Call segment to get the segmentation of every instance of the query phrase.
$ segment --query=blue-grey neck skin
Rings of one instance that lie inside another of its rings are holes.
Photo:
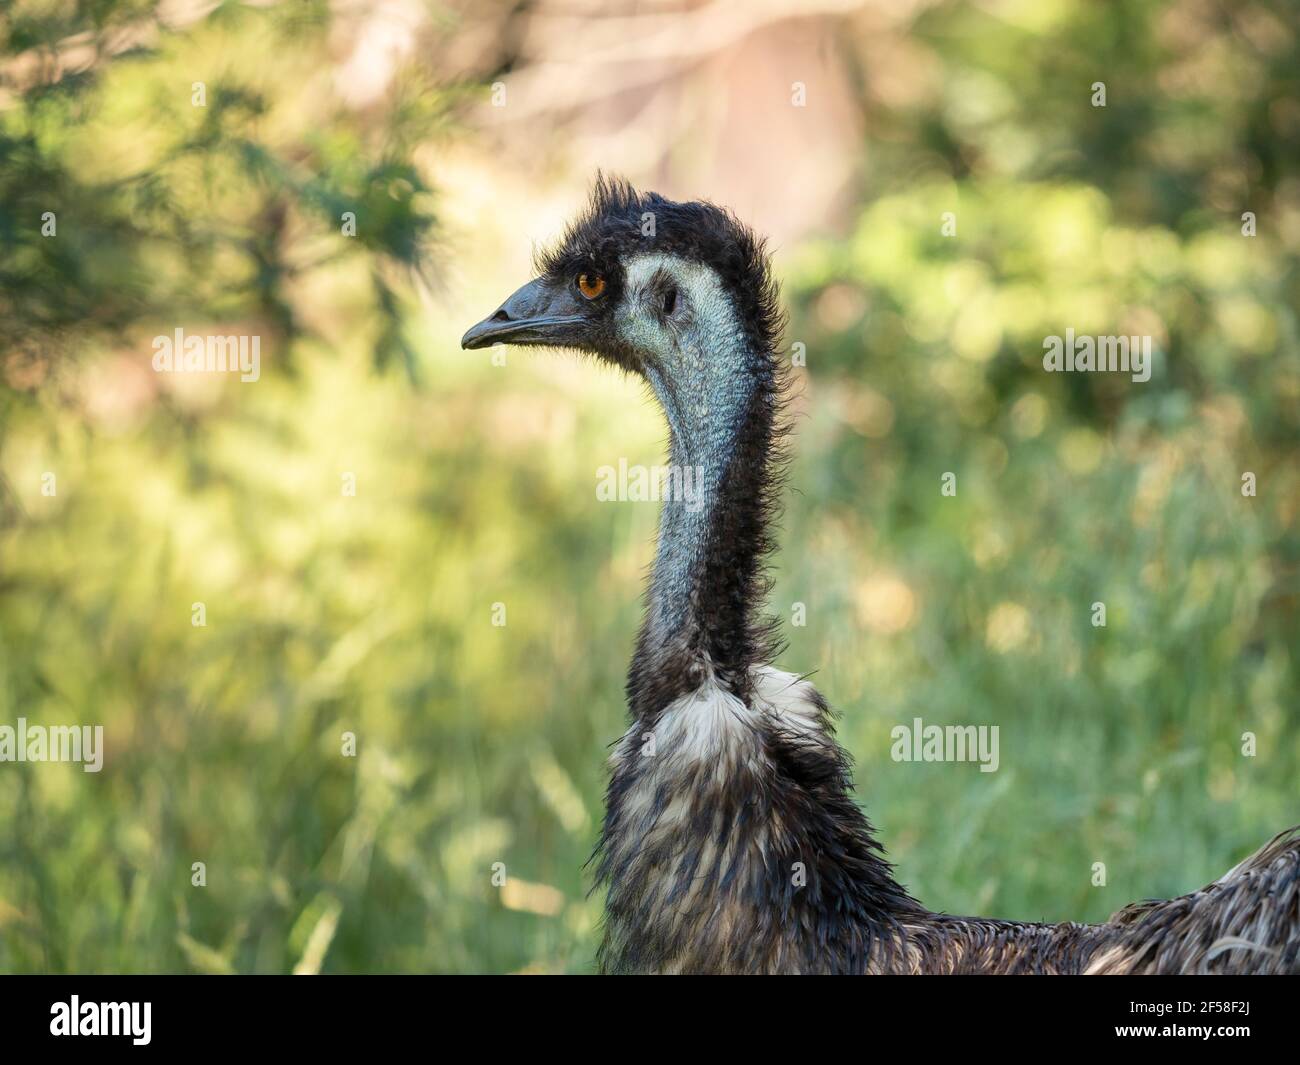
[[[668,420],[670,465],[676,470],[697,470],[703,473],[697,484],[701,498],[683,498],[680,492],[669,493],[662,506],[658,542],[651,583],[649,621],[659,643],[688,627],[693,587],[705,562],[707,539],[719,498],[719,486],[731,462],[738,433],[750,395],[744,388],[715,387],[703,402],[680,400],[680,394],[659,373],[647,374]]]
[[[628,271],[632,287],[654,269],[669,268],[688,298],[689,315],[673,329],[632,328],[633,335],[639,334],[643,371],[663,410],[670,430],[669,459],[674,470],[700,471],[702,477],[692,483],[703,498],[671,491],[662,505],[658,543],[649,592],[647,627],[652,644],[661,646],[692,628],[693,593],[700,585],[707,554],[708,537],[717,517],[723,479],[731,466],[757,383],[751,370],[755,353],[749,352],[730,302],[715,275],[705,267],[662,256],[649,256]],[[629,301],[636,308],[635,287]]]

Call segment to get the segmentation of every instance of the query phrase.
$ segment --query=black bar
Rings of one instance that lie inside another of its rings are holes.
[[[1073,1051],[1103,1048],[1203,1045],[1220,1056],[1242,1049],[1297,1049],[1295,982],[1241,978],[870,978],[847,985],[812,981],[789,982],[776,993],[757,983],[704,989],[671,981],[629,988],[625,980],[584,981],[581,989],[556,977],[521,980],[423,976],[347,976],[300,978],[285,976],[55,976],[0,979],[0,1019],[5,1059],[19,1062],[13,1052],[76,1049],[79,1054],[286,1049],[329,1052],[331,1058],[411,1043],[450,1051],[450,1039],[468,1039],[486,1055],[519,1039],[537,1051],[594,1052],[600,1028],[641,1033],[637,1043],[664,1038],[662,1050],[674,1054],[717,1040],[788,1042],[811,1049],[844,1040],[866,1053],[875,1039],[914,1045],[918,1051],[1028,1048],[1036,1045]],[[52,1027],[66,1029],[75,995],[78,1008],[77,1031],[115,1023],[128,1034],[52,1034]],[[104,1004],[135,1004],[135,1013],[100,1007]]]

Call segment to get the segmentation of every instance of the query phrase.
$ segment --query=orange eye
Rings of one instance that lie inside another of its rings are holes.
[[[585,299],[592,300],[598,298],[604,291],[606,287],[606,282],[604,278],[598,275],[585,273],[580,275],[577,280],[578,288]]]

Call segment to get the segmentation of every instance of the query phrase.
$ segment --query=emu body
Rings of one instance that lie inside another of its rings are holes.
[[[612,754],[605,819],[595,858],[598,879],[606,888],[606,932],[599,963],[605,972],[856,973],[1275,973],[1300,971],[1300,828],[1286,831],[1218,881],[1179,899],[1130,905],[1103,925],[1043,925],[951,916],[927,910],[898,883],[868,820],[854,801],[848,757],[836,741],[828,705],[809,682],[771,666],[779,649],[775,621],[761,613],[785,440],[783,362],[777,357],[783,323],[763,244],[727,212],[704,203],[678,203],[599,180],[589,210],[539,263],[539,275],[464,337],[467,349],[499,342],[576,348],[643,377],[666,414],[671,465],[702,470],[702,499],[665,498],[643,622],[627,678],[630,726]],[[653,236],[642,235],[646,216],[654,217]]]

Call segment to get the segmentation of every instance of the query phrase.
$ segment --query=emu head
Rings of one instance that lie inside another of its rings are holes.
[[[668,420],[671,469],[692,476],[693,490],[664,494],[647,619],[633,675],[650,669],[651,647],[705,652],[718,676],[732,676],[742,686],[768,629],[750,616],[762,596],[761,556],[771,547],[765,528],[773,506],[772,445],[783,394],[783,363],[775,357],[782,320],[762,241],[725,210],[704,202],[679,203],[598,177],[586,213],[570,226],[557,246],[538,257],[537,275],[464,335],[462,346],[473,349],[501,343],[578,349],[646,379]],[[634,705],[660,705],[650,688],[630,680]],[[699,660],[657,670],[664,678],[690,678]]]
[[[558,245],[538,256],[537,277],[513,293],[494,313],[468,330],[461,343],[467,350],[500,343],[577,349],[647,378],[675,425],[693,407],[741,390],[748,378],[769,376],[781,322],[763,243],[727,211],[705,202],[676,203],[653,193],[642,194],[623,182],[597,177],[587,212],[571,225]]]

